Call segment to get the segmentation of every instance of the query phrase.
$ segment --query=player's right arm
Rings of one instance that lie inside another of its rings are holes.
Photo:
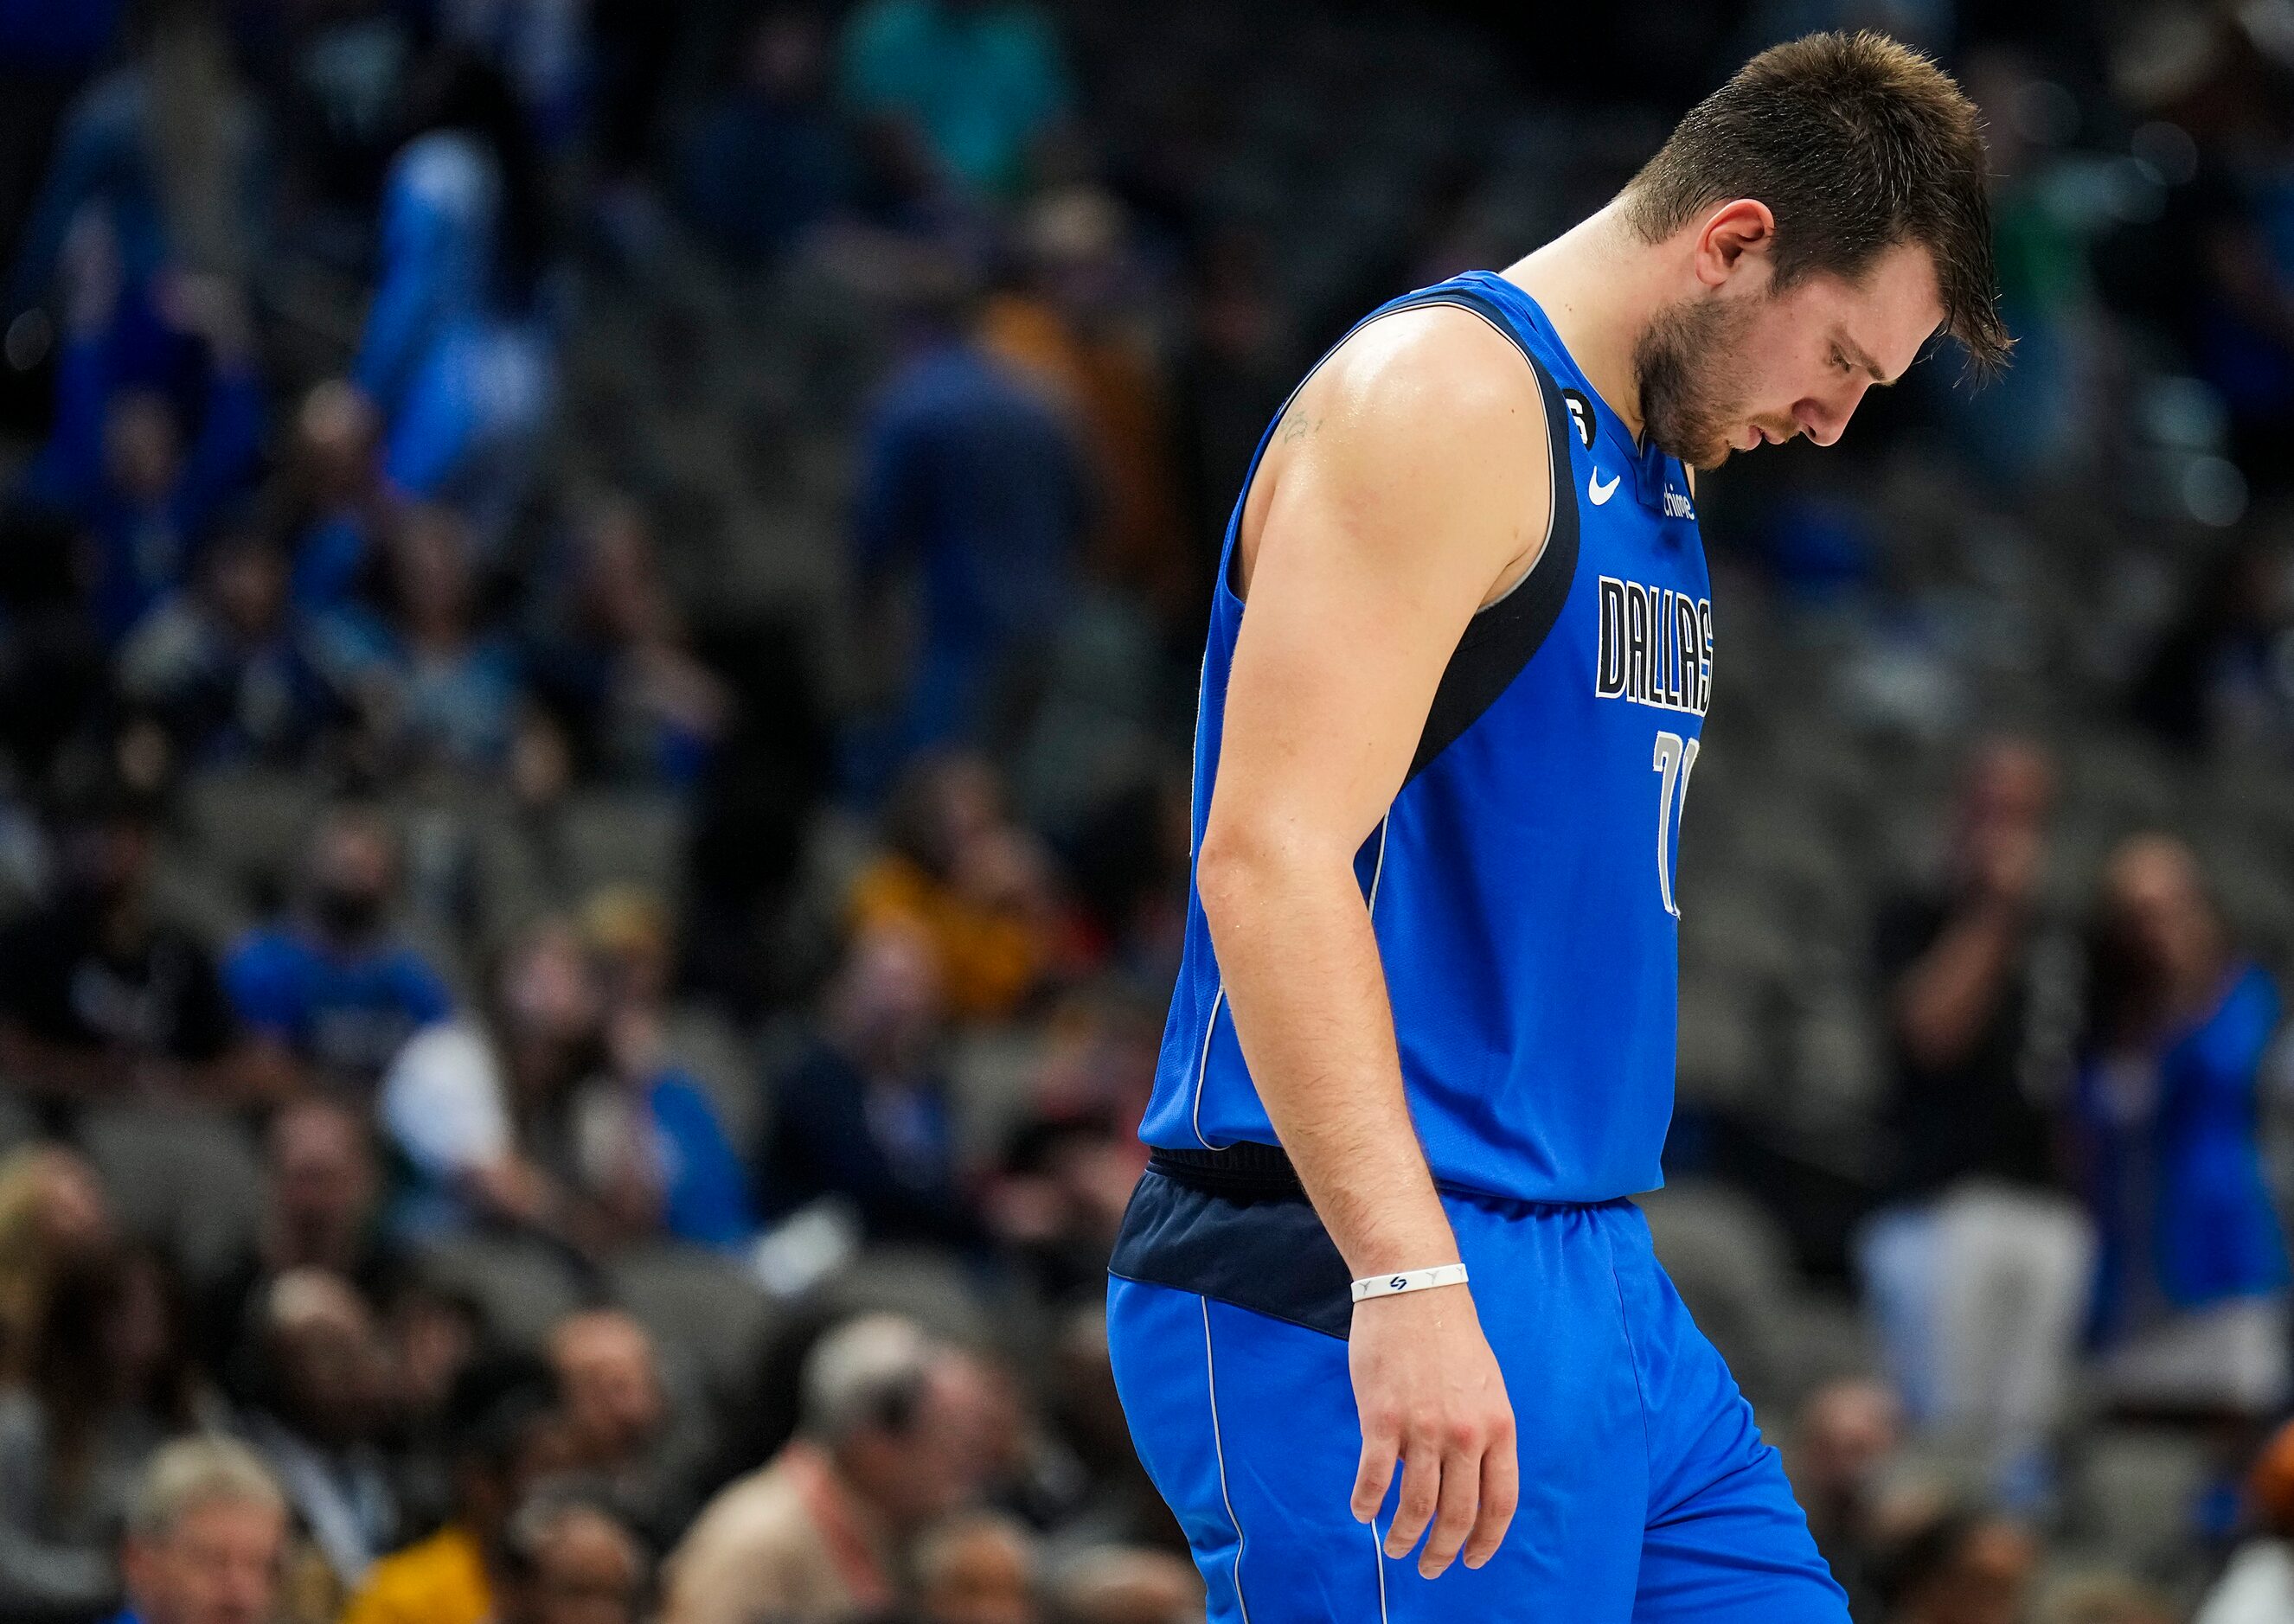
[[[1218,772],[1196,877],[1239,1037],[1260,1098],[1316,1209],[1356,1279],[1453,1262],[1459,1252],[1409,1116],[1380,957],[1353,861],[1402,786],[1443,672],[1475,612],[1526,569],[1542,545],[1551,501],[1543,406],[1533,375],[1512,344],[1469,312],[1439,307],[1391,315],[1361,330],[1308,381],[1279,427],[1245,509],[1246,601],[1229,680]],[[1403,1556],[1432,1523],[1420,1571],[1436,1575],[1460,1552],[1476,1567],[1497,1549],[1517,1498],[1513,1414],[1467,1285],[1379,1297],[1355,1306],[1348,1351],[1364,1441],[1353,1509],[1365,1522],[1376,1514],[1399,1463],[1403,1482],[1386,1549]]]

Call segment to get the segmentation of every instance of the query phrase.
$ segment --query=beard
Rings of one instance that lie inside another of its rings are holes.
[[[1745,403],[1733,386],[1752,313],[1742,300],[1680,299],[1657,312],[1635,343],[1633,362],[1646,440],[1700,471],[1716,467],[1730,454],[1737,426],[1745,419]]]

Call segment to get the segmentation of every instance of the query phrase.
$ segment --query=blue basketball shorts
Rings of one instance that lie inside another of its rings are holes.
[[[1158,1161],[1134,1196],[1113,1263],[1107,1316],[1114,1374],[1140,1458],[1184,1528],[1208,1587],[1210,1624],[1848,1624],[1847,1600],[1818,1553],[1778,1462],[1718,1353],[1698,1331],[1654,1255],[1645,1219],[1629,1200],[1594,1206],[1541,1206],[1444,1192],[1482,1325],[1500,1363],[1517,1420],[1520,1505],[1501,1547],[1480,1570],[1456,1563],[1433,1581],[1380,1548],[1394,1515],[1401,1474],[1373,1525],[1356,1522],[1349,1506],[1362,1442],[1344,1336],[1352,1310],[1344,1265],[1304,1198],[1172,1176]]]

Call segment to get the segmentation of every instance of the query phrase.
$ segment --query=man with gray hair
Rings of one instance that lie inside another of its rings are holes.
[[[709,1505],[666,1564],[663,1624],[751,1624],[763,1617],[796,1624],[834,1624],[884,1608],[895,1600],[894,1578],[907,1544],[926,1525],[975,1499],[989,1469],[995,1399],[984,1371],[974,1359],[897,1315],[872,1314],[851,1320],[824,1335],[802,1366],[799,1434],[764,1467],[730,1484]]]
[[[285,1498],[262,1462],[247,1448],[224,1439],[195,1436],[166,1445],[152,1455],[130,1505],[121,1566],[129,1605],[111,1624],[264,1624],[273,1616],[287,1522]]]

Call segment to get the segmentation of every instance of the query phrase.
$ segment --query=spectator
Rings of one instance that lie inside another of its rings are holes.
[[[2002,1517],[1956,1509],[1934,1517],[1908,1534],[1891,1554],[1881,1589],[1888,1605],[1886,1624],[2020,1624],[2025,1614],[2039,1555],[2036,1541],[2026,1529]]]
[[[0,930],[0,1066],[12,1081],[62,1110],[80,1101],[150,1095],[236,1100],[274,1096],[293,1081],[241,1041],[209,952],[194,935],[159,918],[151,889],[156,815],[147,802],[115,785],[92,790],[66,812],[57,838],[61,870],[56,892],[43,908]]]
[[[850,1201],[866,1235],[882,1239],[935,1239],[951,1243],[979,1236],[978,1219],[963,1190],[948,1087],[939,1068],[947,1034],[939,971],[928,941],[910,928],[882,924],[857,931],[828,992],[820,1035],[773,1084],[772,1127],[759,1159],[772,1208],[783,1214],[827,1193]]]
[[[922,577],[922,627],[899,713],[878,751],[889,759],[855,764],[872,792],[907,755],[932,744],[989,743],[997,734],[1016,732],[1014,710],[1027,669],[1053,631],[1069,600],[1068,584],[1089,519],[1085,472],[1077,447],[1050,406],[968,335],[964,315],[943,311],[928,323],[919,347],[886,384],[862,433],[854,516],[855,563],[865,621],[882,621],[900,572],[912,564]]]
[[[684,1528],[697,1503],[696,1482],[709,1446],[683,1424],[671,1403],[654,1339],[637,1320],[620,1309],[591,1309],[571,1315],[552,1328],[547,1350],[562,1399],[568,1453],[574,1468],[610,1495],[615,1506],[640,1530],[668,1539]]]
[[[454,509],[427,505],[406,511],[390,541],[388,612],[379,615],[347,605],[321,621],[320,644],[329,678],[360,713],[379,766],[400,768],[437,766],[476,771],[499,771],[508,760],[522,694],[519,665],[508,639],[485,629],[478,616],[469,528]]]
[[[679,158],[677,180],[682,204],[694,222],[722,252],[743,261],[775,261],[852,199],[858,183],[858,157],[826,93],[824,62],[826,46],[821,19],[809,5],[777,4],[755,20],[742,42],[733,84],[720,99],[702,110]]]
[[[1056,1526],[1062,1545],[1154,1547],[1184,1555],[1186,1539],[1149,1479],[1134,1447],[1111,1369],[1103,1299],[1081,1301],[1066,1311],[1052,1354],[1045,1405],[1061,1445],[1081,1470],[1080,1492],[1062,1509]]]
[[[931,167],[948,183],[989,195],[1014,196],[1029,177],[1037,149],[1068,113],[1071,95],[1065,63],[1049,18],[1042,8],[1021,0],[868,0],[847,18],[839,46],[839,73],[845,101],[858,114],[886,125],[903,144],[930,157]]]
[[[108,227],[92,220],[76,228],[71,250],[69,334],[60,363],[56,423],[51,441],[29,475],[33,498],[69,513],[85,526],[89,543],[87,600],[95,623],[107,640],[121,637],[151,605],[183,582],[198,546],[224,505],[248,483],[259,450],[264,401],[239,292],[212,276],[174,273],[154,285],[156,313],[167,329],[204,345],[207,380],[195,436],[186,433],[181,411],[160,380],[131,370],[116,320],[123,284]]]
[[[7,62],[0,92],[0,264],[13,264],[20,229],[25,225],[55,130],[78,86],[111,54],[125,8],[122,0],[98,0],[95,4],[67,11],[41,7],[12,12],[0,20],[0,58]],[[0,313],[0,319],[13,318],[19,307],[12,302]]]
[[[2256,1532],[2238,1547],[2192,1619],[2192,1624],[2283,1624],[2294,1616],[2294,1424],[2286,1424],[2273,1433],[2258,1453],[2248,1477],[2247,1490]]]
[[[545,630],[533,662],[538,692],[566,719],[594,767],[616,781],[686,788],[698,778],[726,722],[729,698],[723,686],[691,653],[659,568],[647,522],[634,503],[619,500],[594,513],[582,530],[574,579],[554,623]]]
[[[259,1462],[240,1446],[221,1439],[196,1438],[170,1443],[152,1455],[131,1506],[122,1561],[129,1606],[111,1624],[268,1624],[273,1618],[286,1522],[283,1498]]]
[[[1053,962],[1057,920],[1046,857],[1035,839],[1010,818],[994,770],[976,757],[947,753],[920,759],[907,770],[884,812],[883,834],[887,849],[855,882],[852,914],[858,927],[897,922],[924,932],[935,950],[942,988],[951,1011],[961,1018],[992,1019],[1011,1015],[1041,984]]]
[[[2294,686],[2290,686],[2287,650],[2294,647],[2294,560],[2286,545],[2290,514],[2281,509],[2272,524],[2196,563],[2184,590],[2186,601],[2141,670],[2130,698],[2134,718],[2166,743],[2187,751],[2256,751],[2281,759],[2294,738]]]
[[[974,1498],[986,1470],[975,1374],[967,1358],[895,1316],[868,1316],[842,1325],[818,1342],[804,1363],[800,1434],[767,1466],[727,1487],[708,1506],[666,1563],[663,1624],[738,1624],[762,1612],[799,1624],[826,1624],[856,1618],[892,1602],[904,1550],[922,1530]]]
[[[10,318],[42,298],[75,223],[95,214],[117,240],[128,282],[141,288],[171,262],[215,272],[240,272],[261,231],[256,111],[238,92],[220,21],[201,6],[167,4],[113,9],[100,4],[87,10],[88,21],[126,11],[134,60],[93,82],[67,114],[50,170],[20,247],[4,313]]]
[[[635,1022],[607,1027],[604,987],[577,934],[561,920],[540,922],[508,954],[496,978],[491,1035],[458,1022],[419,1034],[397,1058],[384,1083],[381,1107],[385,1126],[427,1183],[418,1223],[457,1223],[476,1214],[533,1226],[594,1251],[661,1233],[710,1245],[731,1244],[751,1230],[744,1173],[703,1091],[667,1062],[651,1029]]]
[[[2177,334],[2195,370],[2219,392],[2239,459],[2278,483],[2283,476],[2277,452],[2294,418],[2294,256],[2275,228],[2288,205],[2287,164],[2293,143],[2283,114],[2282,73],[2271,37],[2233,14],[2205,27],[2204,50],[2192,58],[2194,82],[2170,112],[2196,134],[2194,179],[2165,222],[2188,270],[2170,296],[2181,304]]]
[[[390,4],[360,4],[270,9],[260,29],[237,28],[234,45],[264,103],[266,201],[273,212],[270,253],[275,267],[318,265],[340,272],[372,253],[377,199],[387,162],[402,139],[411,73],[420,65],[416,43],[425,21]]]
[[[378,1223],[380,1179],[372,1135],[364,1114],[336,1100],[307,1097],[289,1103],[274,1114],[265,1133],[266,1160],[263,1215],[252,1250],[228,1266],[203,1295],[200,1340],[206,1364],[242,1397],[248,1396],[253,1343],[259,1341],[273,1282],[292,1271],[320,1271],[349,1283],[369,1304],[392,1302],[403,1277],[403,1259],[383,1238]]]
[[[76,1258],[58,1270],[48,1284],[20,1386],[0,1392],[0,1616],[34,1620],[88,1616],[118,1594],[116,1551],[137,1479],[150,1451],[192,1423],[204,1407],[187,1354],[180,1311],[167,1271],[150,1254],[106,1249]]]
[[[389,931],[389,918],[398,887],[397,843],[379,812],[368,808],[343,805],[324,815],[313,834],[305,859],[303,905],[296,917],[248,932],[224,966],[225,983],[243,1027],[276,1052],[280,1062],[305,1066],[322,1083],[363,1099],[412,1032],[451,1016],[452,997],[440,975],[417,951]]]
[[[341,1617],[341,1624],[485,1624],[496,1616],[495,1573],[509,1518],[537,1484],[566,1464],[548,1367],[515,1356],[497,1356],[473,1364],[458,1377],[448,1407],[447,1444],[452,1457],[453,1515],[439,1531],[377,1563]]]
[[[1037,1624],[1042,1617],[1038,1604],[1040,1559],[1034,1536],[1022,1525],[1001,1514],[972,1512],[932,1529],[917,1541],[915,1561],[917,1612],[930,1624]]]
[[[94,1169],[77,1151],[59,1144],[37,1143],[19,1148],[0,1159],[0,1387],[21,1385],[30,1378],[30,1354],[39,1343],[38,1328],[54,1278],[75,1261],[116,1244],[114,1222],[104,1191]]]
[[[382,1349],[370,1308],[344,1279],[314,1267],[289,1270],[271,1283],[263,1306],[261,1382],[257,1407],[242,1421],[242,1431],[283,1488],[297,1523],[298,1595],[312,1617],[331,1620],[397,1538],[400,1511],[381,1445],[387,1422]]]
[[[1848,1593],[1855,1617],[1878,1616],[1875,1588],[1884,1538],[1879,1501],[1880,1476],[1901,1445],[1902,1416],[1896,1394],[1878,1382],[1853,1379],[1829,1383],[1807,1398],[1785,1458],[1794,1492],[1808,1517],[1810,1531],[1834,1578]]]
[[[292,540],[291,600],[298,610],[315,614],[346,601],[373,563],[389,520],[387,499],[379,476],[378,422],[372,402],[346,380],[331,379],[314,386],[301,402],[284,467],[272,493],[273,516]]]
[[[639,1541],[604,1503],[557,1491],[544,1491],[519,1508],[505,1532],[494,1624],[636,1624],[644,1601],[647,1563]]]
[[[2103,1391],[2119,1405],[2141,1410],[2257,1417],[2275,1412],[2289,1394],[2289,1360],[2283,1310],[2289,1259],[2265,1178],[2258,1141],[2258,1071],[2280,1020],[2279,995],[2268,973],[2233,949],[2190,851],[2170,836],[2130,838],[2112,852],[2103,873],[2088,1001],[2091,1019],[2075,1102],[2087,1194],[2101,1241],[2096,1319]]]
[[[1035,202],[1023,226],[1024,280],[1020,288],[988,300],[980,322],[984,346],[1037,381],[1060,408],[1078,443],[1087,450],[1100,503],[1088,551],[1094,572],[1174,619],[1191,613],[1197,583],[1192,554],[1180,535],[1180,498],[1168,440],[1167,389],[1149,321],[1155,313],[1140,265],[1127,247],[1126,215],[1114,198],[1097,189],[1070,186]]]
[[[241,527],[225,530],[203,553],[191,586],[162,599],[134,626],[118,653],[119,687],[131,702],[161,719],[181,757],[199,766],[248,762],[286,766],[302,761],[340,710],[322,675],[306,621],[289,603],[285,559],[268,540]]]
[[[1053,1584],[1053,1615],[1064,1624],[1191,1624],[1204,1614],[1203,1586],[1192,1563],[1172,1553],[1115,1546],[1090,1549],[1063,1564]]]
[[[1887,1116],[1896,1157],[1891,1203],[1869,1222],[1859,1256],[1892,1375],[1915,1423],[1981,1441],[2011,1500],[2045,1492],[2044,1446],[2058,1415],[2086,1308],[2094,1242],[2079,1208],[2062,1190],[2052,1114],[2069,1070],[2061,948],[2038,904],[2054,777],[2048,758],[2029,743],[1997,739],[1975,753],[1960,799],[1949,874],[1940,892],[1902,896],[1883,911],[1878,963],[1887,990],[1893,1076]]]
[[[992,1228],[1012,1254],[1028,1265],[1040,1290],[1053,1302],[1097,1296],[1104,1288],[1104,1267],[1132,1192],[1145,1168],[1146,1152],[1136,1133],[1161,1050],[1161,1023],[1151,1010],[1111,987],[1082,989],[1062,999],[1048,1022],[1039,1063],[1022,1108],[1013,1112],[984,1201]]]
[[[495,536],[522,493],[552,383],[553,361],[539,305],[545,242],[543,179],[521,110],[500,72],[468,56],[448,53],[414,94],[420,133],[395,158],[383,188],[379,279],[352,376],[382,416],[384,474],[394,490],[417,499],[459,501],[476,516],[482,534]]]

